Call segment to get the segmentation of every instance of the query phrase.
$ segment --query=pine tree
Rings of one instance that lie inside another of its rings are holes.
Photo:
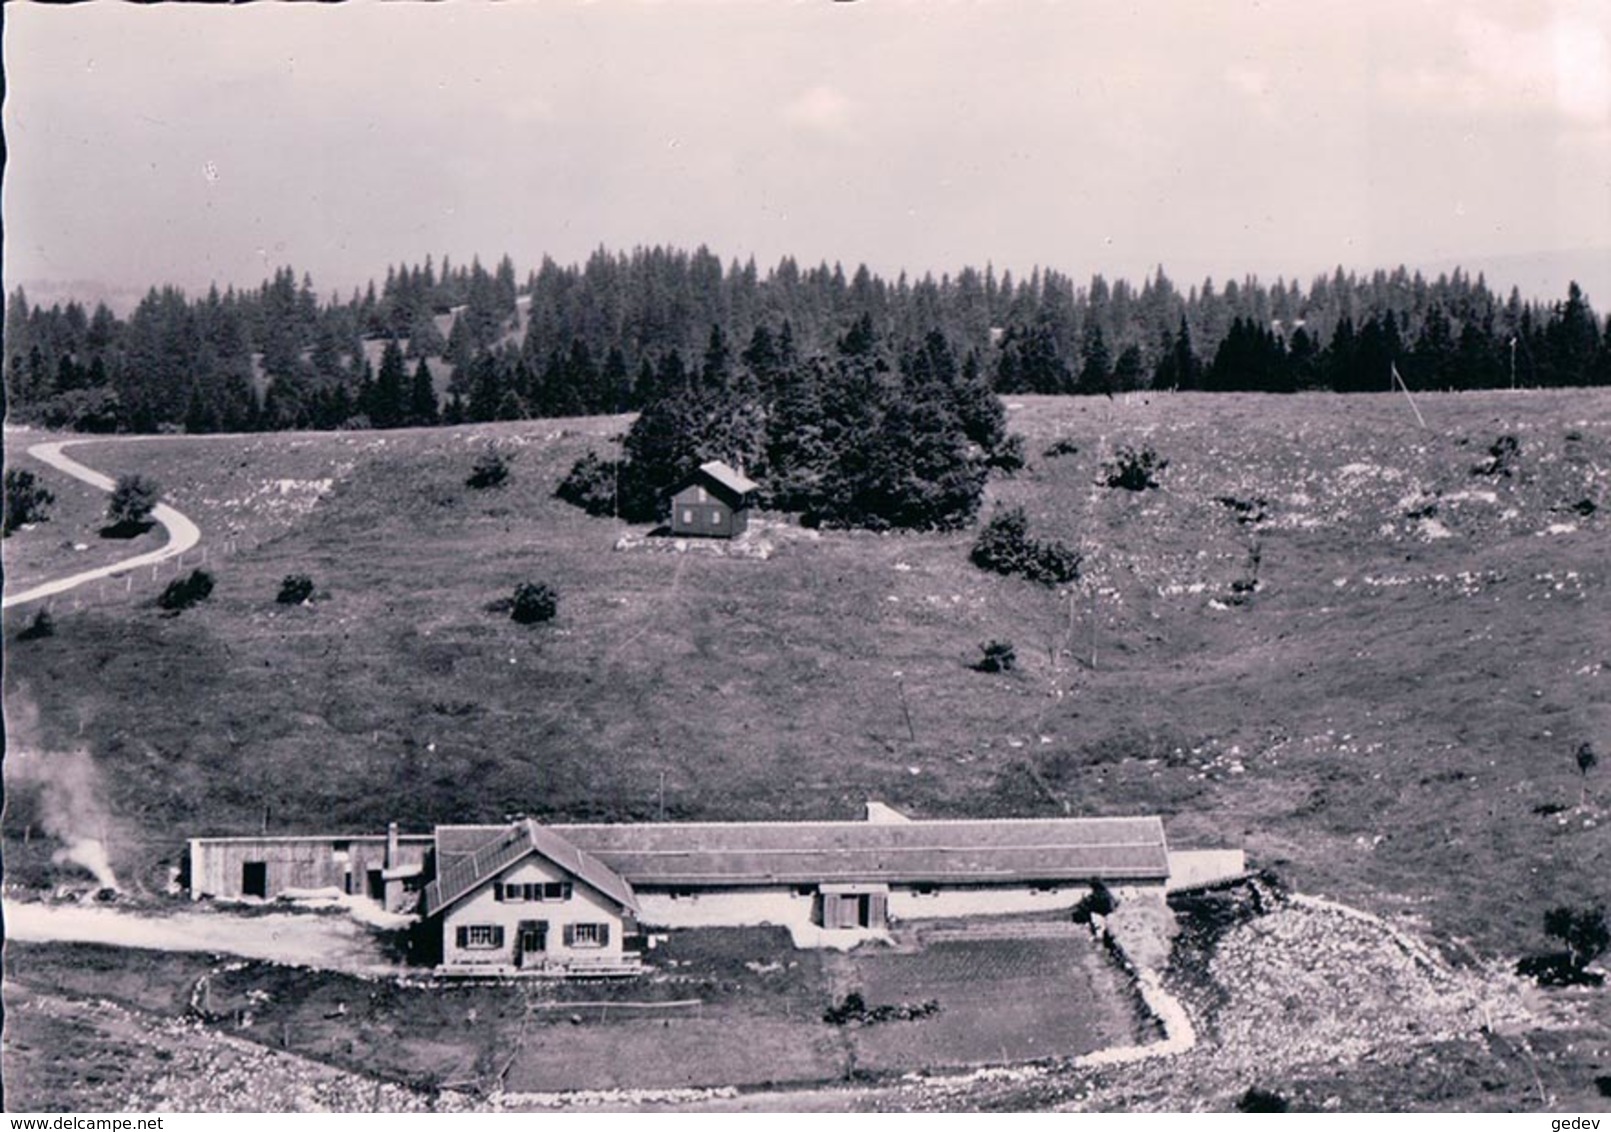
[[[387,342],[383,353],[370,404],[369,413],[373,426],[382,429],[395,428],[404,423],[407,401],[405,390],[406,377],[405,360],[398,338],[390,338]]]
[[[410,391],[407,417],[412,425],[435,425],[439,419],[438,399],[432,374],[425,359],[421,358],[416,368]]]

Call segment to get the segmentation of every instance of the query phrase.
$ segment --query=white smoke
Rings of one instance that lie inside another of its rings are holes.
[[[53,864],[75,864],[94,876],[100,888],[120,889],[105,846],[116,826],[103,800],[99,785],[99,773],[87,749],[59,751],[46,749],[38,739],[37,710],[25,696],[15,702],[7,705],[7,749],[4,770],[7,793],[28,791],[37,797],[37,819],[44,833],[64,843],[52,856]]]

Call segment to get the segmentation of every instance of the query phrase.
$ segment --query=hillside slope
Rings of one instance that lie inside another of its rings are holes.
[[[1409,916],[1493,954],[1537,946],[1544,907],[1607,897],[1611,784],[1602,765],[1580,809],[1575,745],[1611,748],[1606,490],[1611,464],[1611,394],[1599,392],[1423,397],[1424,432],[1401,398],[1171,396],[1123,401],[1024,398],[1011,404],[1012,428],[1027,436],[1032,468],[989,492],[1029,513],[1033,531],[1082,545],[1089,582],[1070,595],[981,572],[967,562],[972,534],[897,536],[779,530],[769,559],[614,546],[627,528],[556,502],[551,493],[574,458],[620,434],[621,418],[375,434],[306,434],[99,444],[79,456],[105,472],[147,471],[204,530],[218,587],[202,607],[168,618],[146,603],[156,586],[56,602],[54,636],[16,643],[22,615],[8,610],[6,694],[15,750],[91,752],[96,782],[17,782],[5,829],[11,878],[45,882],[60,798],[95,791],[115,864],[155,888],[187,835],[410,826],[523,813],[572,819],[847,817],[869,796],[924,816],[1162,812],[1175,842],[1238,845],[1300,886]],[[1149,444],[1170,461],[1154,492],[1100,487],[1099,464],[1120,444]],[[526,579],[548,582],[562,595],[556,622],[526,629],[485,608]],[[512,455],[508,485],[475,492],[463,480],[488,441]],[[1014,641],[1020,670],[988,676],[970,668],[987,638]],[[281,577],[310,573],[320,596],[306,607],[274,604]],[[1511,475],[1472,473],[1504,435],[1520,443]],[[37,569],[49,525],[6,543]],[[1053,440],[1070,440],[1077,454],[1042,457]]]

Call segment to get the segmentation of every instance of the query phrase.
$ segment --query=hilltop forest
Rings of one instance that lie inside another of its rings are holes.
[[[74,303],[41,308],[19,288],[7,298],[3,379],[11,418],[92,432],[223,431],[389,427],[640,410],[677,386],[676,374],[697,371],[715,340],[739,380],[786,392],[795,368],[822,364],[858,326],[893,357],[926,350],[937,333],[948,354],[997,393],[1107,394],[1152,388],[1215,391],[1385,391],[1394,364],[1410,389],[1467,389],[1611,384],[1611,334],[1575,283],[1564,300],[1545,304],[1501,296],[1459,270],[1432,280],[1401,268],[1364,277],[1339,270],[1310,282],[1206,281],[1182,291],[1160,269],[1137,286],[1096,276],[1083,286],[1051,269],[1022,277],[968,267],[954,276],[882,279],[862,266],[849,275],[838,265],[802,268],[790,257],[762,275],[753,261],[726,265],[710,251],[656,248],[594,253],[585,264],[563,267],[548,258],[522,282],[507,255],[490,272],[480,262],[400,265],[347,298],[317,296],[312,280],[283,267],[256,289],[189,297],[174,287],[152,288],[127,318]]]

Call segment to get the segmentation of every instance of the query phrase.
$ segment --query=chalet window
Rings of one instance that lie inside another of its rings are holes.
[[[471,924],[458,926],[456,930],[456,944],[458,948],[466,950],[492,950],[502,948],[504,940],[504,928],[500,925]]]
[[[543,901],[547,902],[566,901],[571,899],[573,894],[573,886],[571,882],[545,882],[547,883],[505,884],[494,884],[494,898],[500,902],[513,903]]]
[[[601,948],[608,945],[610,936],[609,923],[575,923],[566,925],[564,929],[564,942],[567,947],[578,948]]]
[[[719,509],[712,508],[710,515],[710,522],[712,526],[721,526],[722,515]]]
[[[686,525],[692,525],[694,522],[694,512],[690,509],[684,509],[683,514],[683,523]]]

